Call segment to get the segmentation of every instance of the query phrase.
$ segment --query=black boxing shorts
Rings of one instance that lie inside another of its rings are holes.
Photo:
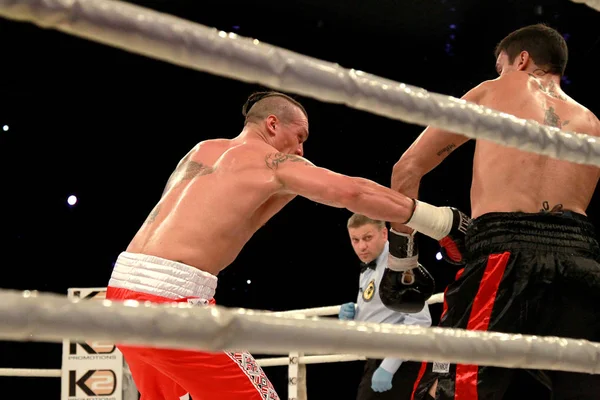
[[[600,249],[593,226],[584,215],[567,211],[556,213],[489,213],[475,219],[467,232],[466,240],[465,268],[459,271],[455,281],[446,288],[440,327],[546,336],[553,336],[600,341]],[[511,398],[566,399],[590,400],[600,398],[600,375],[552,371],[512,369],[472,365],[437,363],[423,363],[411,399],[427,399],[426,395],[433,383],[438,380],[436,400],[490,400]],[[527,395],[529,388],[538,387],[540,392],[531,398]]]

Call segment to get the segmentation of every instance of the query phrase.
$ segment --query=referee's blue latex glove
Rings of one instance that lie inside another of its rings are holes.
[[[355,315],[355,304],[353,303],[346,303],[341,305],[340,311],[338,316],[340,320],[353,320]]]
[[[372,383],[371,387],[374,392],[384,392],[390,390],[392,387],[392,382],[393,374],[389,372],[381,367],[379,367],[374,373],[372,377]]]

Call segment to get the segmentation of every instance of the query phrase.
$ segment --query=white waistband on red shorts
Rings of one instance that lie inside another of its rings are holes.
[[[199,298],[209,300],[213,298],[217,284],[217,277],[211,274],[185,264],[153,256],[127,252],[122,252],[116,261],[109,284],[111,287],[131,290],[172,299],[191,298]]]

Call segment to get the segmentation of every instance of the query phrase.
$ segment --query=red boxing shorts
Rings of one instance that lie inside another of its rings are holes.
[[[187,399],[198,400],[208,399],[231,400],[280,400],[269,380],[252,356],[246,352],[222,352],[210,353],[194,351],[118,345],[118,346],[130,368],[134,381],[141,394],[141,400],[172,400]],[[158,303],[177,302],[185,302],[202,305],[214,304],[213,298],[217,283],[217,277],[188,265],[152,256],[124,252],[119,255],[108,286],[106,298],[113,301],[136,300]]]

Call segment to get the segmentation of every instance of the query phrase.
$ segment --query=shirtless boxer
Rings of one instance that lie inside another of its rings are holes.
[[[375,219],[404,223],[410,218],[416,223],[428,225],[433,235],[451,232],[453,213],[447,206],[439,208],[416,201],[367,179],[346,176],[315,166],[303,158],[303,144],[308,138],[308,117],[302,105],[282,93],[263,92],[252,95],[244,106],[245,123],[242,131],[235,139],[219,139],[200,142],[181,160],[168,181],[162,196],[125,251],[119,255],[107,291],[107,298],[117,301],[186,302],[193,304],[211,304],[217,283],[216,275],[234,261],[241,250],[255,232],[297,195],[334,207],[342,207]],[[120,348],[129,365],[135,382],[141,393],[141,400],[177,400],[188,393],[196,400],[278,399],[277,394],[261,369],[248,353],[210,353],[124,346]],[[412,215],[416,204],[426,213]]]
[[[463,226],[466,234],[440,240],[446,260],[456,264],[464,264],[455,281],[447,287],[440,327],[577,338],[600,341],[600,251],[593,227],[585,215],[599,178],[599,168],[559,160],[477,139],[473,163],[471,195],[472,222],[464,217]],[[501,41],[496,49],[498,79],[484,82],[468,92],[463,99],[526,119],[566,130],[600,136],[600,122],[591,112],[564,93],[560,87],[560,79],[564,72],[568,57],[567,45],[560,34],[547,26],[537,24],[514,31]],[[413,395],[414,399],[439,399],[474,400],[502,399],[507,389],[526,370],[442,364],[423,364]],[[437,166],[454,150],[469,140],[465,137],[429,126],[394,165],[391,188],[416,199],[422,177]],[[554,393],[555,399],[597,399],[600,393],[600,376],[549,371],[526,371]],[[401,251],[399,257],[407,257],[406,251],[402,251],[402,243],[414,241],[413,230],[393,222],[390,242],[395,241]],[[518,390],[526,394],[527,387]],[[416,250],[408,255],[415,258]]]

